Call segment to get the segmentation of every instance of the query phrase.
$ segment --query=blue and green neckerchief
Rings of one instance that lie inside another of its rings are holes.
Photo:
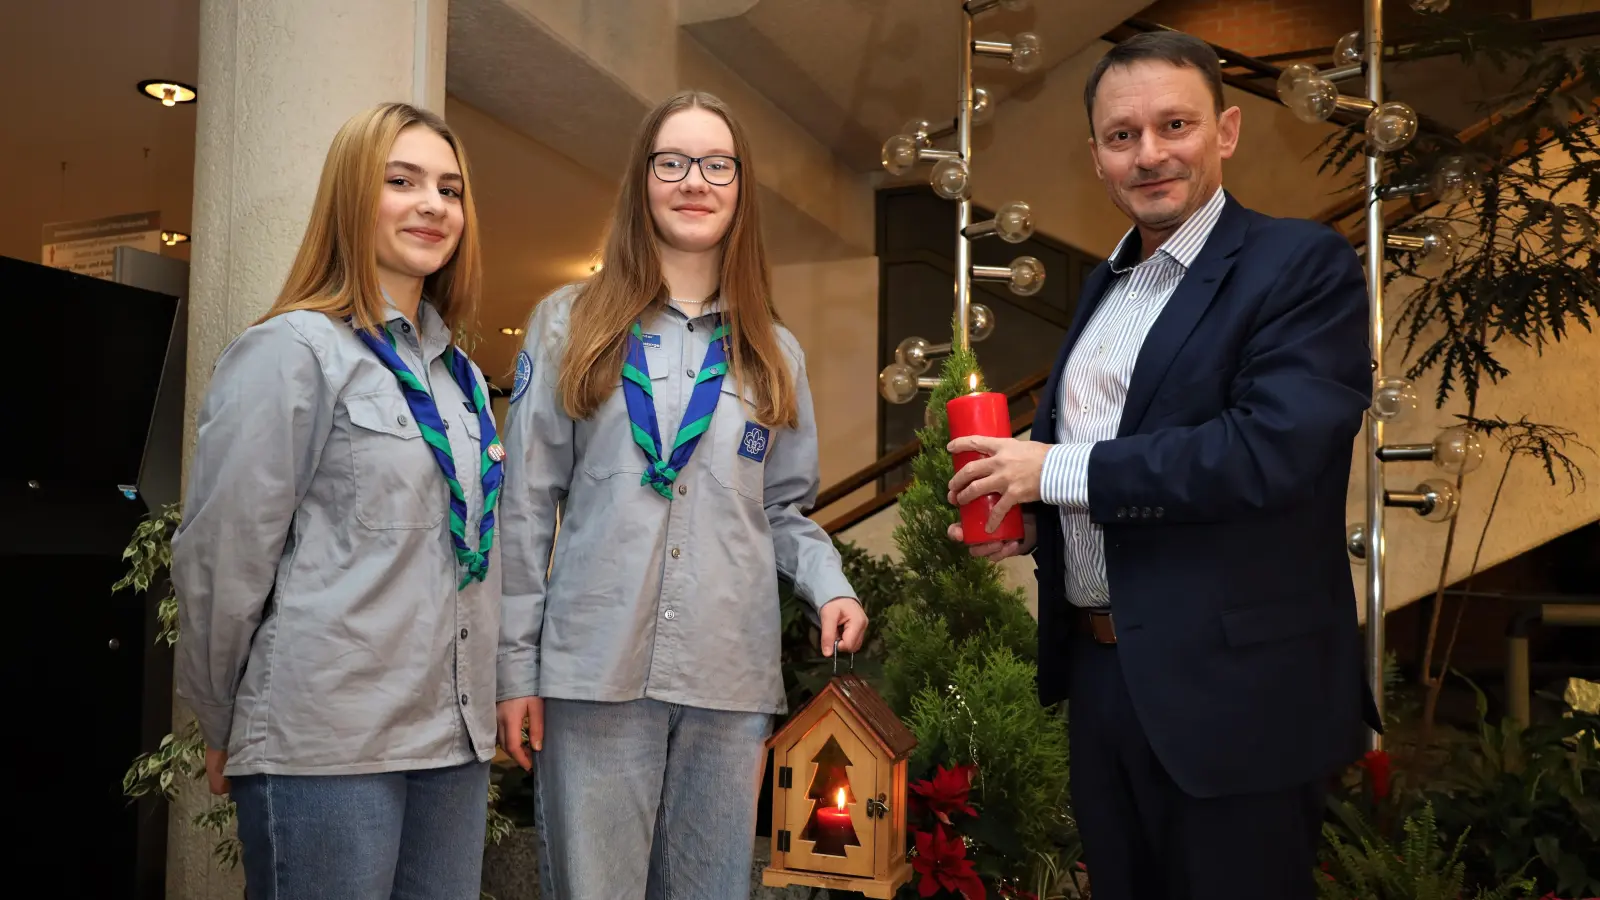
[[[472,580],[483,581],[487,574],[495,527],[494,511],[502,481],[502,464],[505,454],[498,438],[490,406],[465,354],[453,345],[447,347],[443,356],[447,366],[479,421],[480,435],[479,473],[482,485],[483,511],[479,522],[477,548],[470,547],[465,536],[467,512],[464,491],[458,479],[451,448],[437,404],[426,386],[409,368],[398,354],[392,332],[385,324],[381,329],[384,340],[357,326],[355,333],[394,374],[415,420],[444,477],[450,492],[450,536],[462,577],[457,589],[464,589]]]
[[[729,332],[719,314],[706,355],[699,371],[670,455],[663,453],[641,328],[637,320],[632,326],[627,337],[626,355],[622,371],[623,389],[634,441],[644,453],[648,465],[640,481],[670,500],[672,484],[689,460],[699,441],[709,427],[718,402],[721,383],[728,370],[726,341]]]

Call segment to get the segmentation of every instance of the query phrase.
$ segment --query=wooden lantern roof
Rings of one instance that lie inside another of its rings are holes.
[[[917,745],[917,739],[907,726],[895,715],[886,702],[864,679],[852,673],[834,677],[775,733],[766,741],[769,748],[780,746],[792,741],[791,732],[802,732],[809,727],[813,718],[809,713],[831,704],[843,706],[861,723],[888,758],[895,761],[906,758]]]

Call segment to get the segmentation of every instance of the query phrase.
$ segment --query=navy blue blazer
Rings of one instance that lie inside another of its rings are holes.
[[[1277,219],[1245,209],[1230,195],[1208,240],[1147,335],[1133,370],[1118,435],[1091,450],[1087,475],[1091,520],[1103,527],[1107,573],[1123,677],[1154,752],[1183,791],[1201,797],[1273,790],[1325,777],[1358,756],[1364,744],[1362,720],[1379,727],[1364,679],[1355,599],[1345,551],[1345,503],[1352,452],[1372,392],[1367,293],[1363,270],[1350,243],[1325,226],[1301,220]],[[1077,618],[1065,595],[1063,545],[1058,508],[1036,503],[1040,699],[1048,704],[1070,696],[1068,659]],[[1031,438],[1056,443],[1059,382],[1069,353],[1112,281],[1104,262],[1087,279],[1071,330],[1046,385]]]

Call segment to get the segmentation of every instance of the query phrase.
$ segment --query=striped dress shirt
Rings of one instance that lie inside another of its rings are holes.
[[[1057,442],[1047,453],[1041,476],[1041,501],[1059,507],[1064,545],[1066,596],[1077,607],[1105,607],[1110,605],[1102,528],[1090,519],[1087,470],[1093,444],[1117,437],[1129,384],[1144,339],[1205,244],[1225,204],[1225,192],[1220,189],[1145,261],[1136,263],[1141,244],[1137,229],[1132,229],[1118,244],[1109,262],[1114,278],[1073,348],[1059,382]]]

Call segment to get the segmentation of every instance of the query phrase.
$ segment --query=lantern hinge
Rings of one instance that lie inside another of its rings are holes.
[[[778,787],[784,789],[792,788],[793,775],[793,771],[791,767],[784,766],[779,768],[778,773]]]
[[[777,847],[780,852],[790,852],[791,833],[787,830],[780,830],[778,834]]]

